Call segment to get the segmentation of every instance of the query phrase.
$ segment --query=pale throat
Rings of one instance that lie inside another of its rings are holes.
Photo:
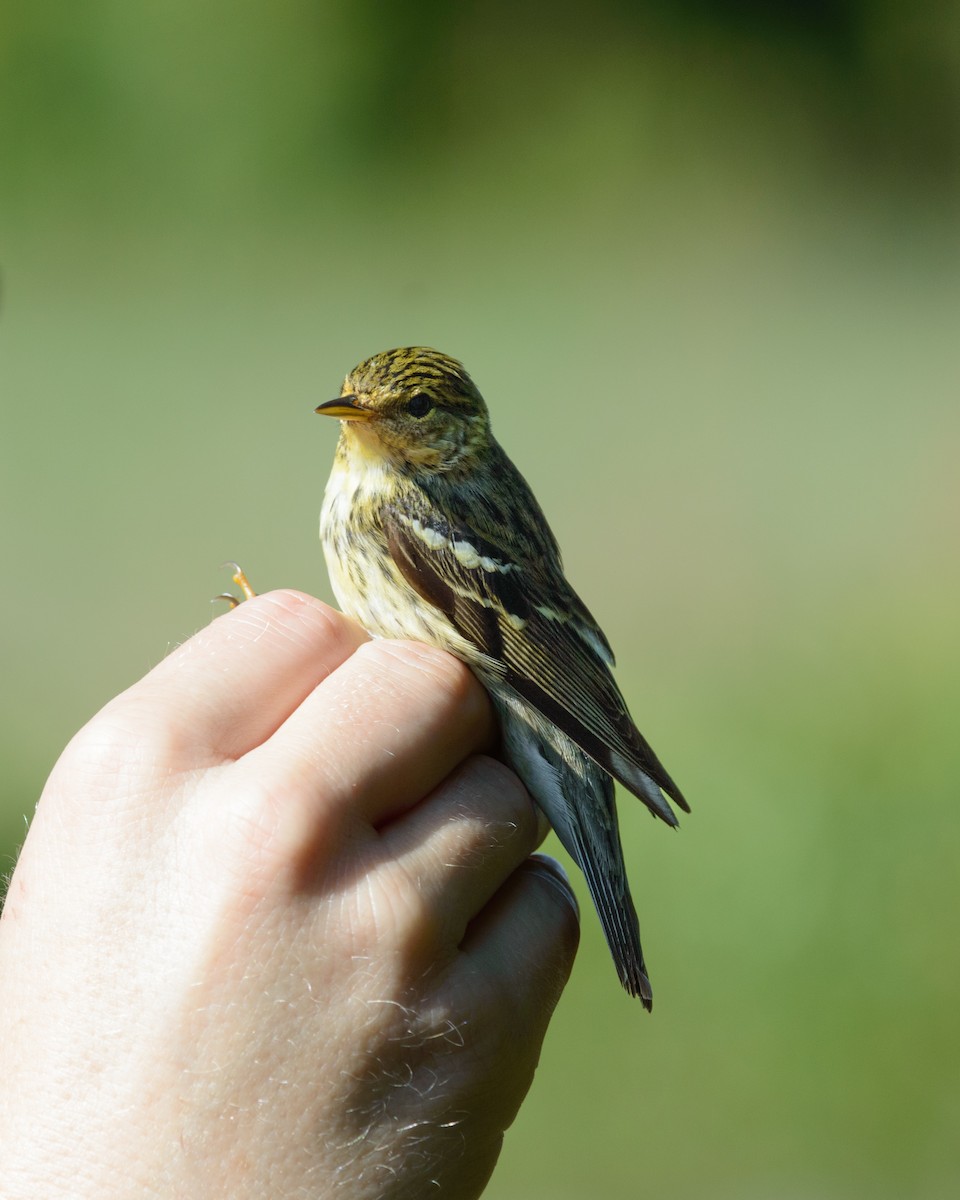
[[[349,525],[354,524],[358,516],[371,506],[391,497],[396,487],[395,475],[390,464],[372,438],[356,436],[358,432],[348,426],[342,430],[325,496],[324,511]]]
[[[369,470],[374,473],[389,468],[402,473],[415,473],[420,470],[431,472],[444,472],[457,466],[469,447],[453,436],[432,443],[424,441],[392,441],[390,431],[384,430],[382,435],[363,424],[344,422],[337,454],[354,461],[359,469]]]

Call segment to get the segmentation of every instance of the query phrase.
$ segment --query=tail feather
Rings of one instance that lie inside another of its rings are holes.
[[[492,692],[501,716],[503,743],[508,759],[555,830],[562,844],[583,872],[620,979],[627,992],[638,997],[649,1012],[652,1008],[652,991],[641,947],[638,920],[628,885],[614,799],[614,781],[608,773],[553,724],[517,699],[513,693]]]
[[[610,773],[635,795],[644,802],[654,815],[659,817],[672,827],[676,827],[679,822],[657,782],[647,773],[615,751],[609,751],[609,763],[600,764],[608,767]]]
[[[612,747],[608,747],[606,760],[599,758],[600,765],[609,771],[614,777],[651,808],[655,815],[661,816],[668,824],[675,826],[679,823],[664,797],[663,792],[685,813],[691,812],[689,805],[679,788],[662,765],[650,746],[634,725],[631,754],[625,754]]]
[[[641,945],[638,919],[627,880],[613,798],[613,784],[609,777],[604,777],[610,823],[592,830],[581,818],[582,802],[573,808],[576,818],[565,832],[571,835],[568,843],[558,828],[558,835],[583,872],[621,982],[627,993],[640,998],[646,1011],[652,1011],[652,990]]]

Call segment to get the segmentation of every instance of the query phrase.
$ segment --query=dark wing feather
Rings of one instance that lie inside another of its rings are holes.
[[[603,768],[646,803],[654,813],[673,825],[677,819],[659,791],[663,789],[684,811],[690,811],[685,800],[633,722],[607,664],[607,645],[585,608],[558,572],[553,580],[517,563],[493,541],[425,506],[416,511],[393,505],[384,510],[383,524],[390,553],[407,581],[421,597],[444,613],[459,632],[494,664],[502,680],[545,716]]]

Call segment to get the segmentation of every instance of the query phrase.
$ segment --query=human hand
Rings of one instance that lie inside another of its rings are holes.
[[[486,696],[466,667],[438,650],[411,643],[368,641],[359,626],[298,592],[275,592],[250,600],[193,637],[93,719],[68,746],[49,780],[14,875],[0,926],[0,1005],[5,1027],[0,1053],[0,1159],[6,1200],[98,1197],[367,1197],[478,1196],[496,1162],[503,1136],[531,1082],[547,1023],[572,965],[579,931],[569,888],[548,864],[528,857],[544,832],[528,795],[510,771],[484,753],[495,736]]]

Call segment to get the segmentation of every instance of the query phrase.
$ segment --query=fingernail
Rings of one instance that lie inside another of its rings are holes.
[[[572,906],[579,921],[580,913],[579,904],[566,872],[562,864],[552,856],[544,854],[533,854],[530,860],[541,869],[542,876],[550,882],[553,887],[564,895]]]
[[[553,829],[547,817],[538,806],[534,804],[538,825],[538,844],[543,842]]]

